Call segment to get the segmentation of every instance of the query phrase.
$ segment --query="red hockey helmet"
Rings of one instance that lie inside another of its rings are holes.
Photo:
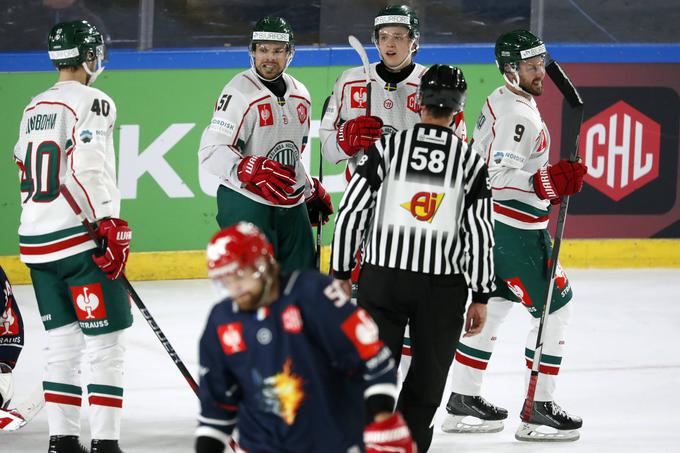
[[[260,268],[263,263],[274,261],[273,248],[263,233],[254,225],[248,222],[240,222],[216,233],[209,242],[206,250],[208,271],[208,276],[212,278],[236,272],[241,269],[248,267]]]

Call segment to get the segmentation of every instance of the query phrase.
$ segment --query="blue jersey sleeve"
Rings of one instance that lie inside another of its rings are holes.
[[[220,340],[221,326],[219,322],[219,316],[220,304],[212,310],[199,345],[199,375],[199,395],[201,410],[198,419],[199,424],[195,434],[197,438],[208,437],[218,440],[227,445],[230,439],[231,434],[236,424],[238,403],[241,397],[241,392],[236,380],[228,369],[221,339]]]
[[[318,342],[333,362],[334,367],[350,375],[360,376],[365,384],[364,396],[369,416],[381,411],[392,412],[397,394],[395,362],[388,347],[380,339],[377,325],[366,311],[352,304],[350,300],[338,283],[327,277],[314,272],[307,272],[300,274],[297,284],[307,297],[301,298],[300,307],[305,328]]]

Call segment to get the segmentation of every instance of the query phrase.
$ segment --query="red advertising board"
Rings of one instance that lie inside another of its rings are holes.
[[[680,238],[680,170],[679,161],[680,149],[678,135],[680,120],[680,64],[564,64],[564,68],[578,89],[584,101],[584,120],[580,129],[579,152],[589,169],[582,192],[571,199],[565,233],[566,238],[646,238],[653,237]],[[552,136],[551,162],[557,161],[558,152],[562,158],[568,157],[573,147],[573,125],[569,123],[568,106],[552,83],[546,81],[544,93],[536,100]]]

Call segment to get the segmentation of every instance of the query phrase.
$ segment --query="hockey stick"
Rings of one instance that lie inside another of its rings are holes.
[[[539,372],[545,333],[547,329],[547,320],[550,308],[554,285],[554,281],[567,213],[569,201],[569,196],[564,196],[561,201],[553,247],[550,259],[548,278],[548,284],[544,298],[545,302],[539,326],[527,394],[521,416],[522,421],[528,422],[531,417]],[[580,129],[583,118],[583,112],[584,104],[578,92],[572,82],[556,60],[551,60],[546,66],[546,72],[570,106],[570,116],[574,126],[573,146],[570,158],[571,162],[579,159],[579,141]]]
[[[12,409],[0,409],[0,430],[7,431],[16,431],[24,426],[35,417],[45,405],[42,388],[38,387],[30,394],[29,398],[25,400]]]
[[[321,270],[322,238],[322,225],[323,215],[320,210],[318,219],[316,241],[316,267],[320,272]],[[323,181],[323,155],[321,151],[323,144],[320,143],[319,150],[319,182],[322,183]],[[330,96],[328,96],[324,102],[322,109],[321,118],[325,116],[328,104],[330,100]]]
[[[193,391],[198,397],[198,385],[162,331],[125,275],[123,273],[119,279],[140,311],[175,364]],[[82,225],[86,228],[88,234],[91,240],[94,241],[98,248],[101,246],[99,238],[96,233],[94,227],[86,217],[66,186],[62,184],[60,187],[60,192],[71,208],[81,221]]]
[[[371,85],[370,68],[367,54],[363,46],[357,38],[352,35],[348,35],[348,41],[350,45],[357,53],[361,59],[364,70],[366,81],[366,115],[369,116],[371,115]]]

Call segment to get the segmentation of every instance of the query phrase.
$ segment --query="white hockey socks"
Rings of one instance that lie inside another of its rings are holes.
[[[548,315],[547,324],[547,329],[545,333],[541,360],[540,364],[535,396],[535,401],[553,401],[556,384],[556,377],[560,369],[566,343],[565,334],[571,315],[571,301],[558,310]],[[540,319],[536,318],[532,320],[533,327],[528,336],[525,353],[527,370],[525,382],[525,392],[528,385],[534,354]]]
[[[124,330],[100,335],[85,337],[86,347],[86,358],[89,368],[90,382],[87,386],[88,400],[90,407],[89,416],[91,435],[92,439],[109,440],[118,440],[120,436],[123,398],[123,366],[125,349],[124,342]]]
[[[476,336],[460,339],[454,359],[454,364],[452,368],[452,391],[463,395],[480,396],[483,379],[483,374],[486,369],[496,343],[498,330],[507,316],[514,303],[505,299],[495,297],[488,300],[487,307],[487,318],[483,330]]]
[[[81,357],[84,345],[83,336],[77,322],[54,329],[48,331],[49,341],[46,350],[47,357],[46,376],[43,385],[50,435],[80,435],[80,413],[82,398],[82,391],[80,379],[81,371],[80,367]]]

